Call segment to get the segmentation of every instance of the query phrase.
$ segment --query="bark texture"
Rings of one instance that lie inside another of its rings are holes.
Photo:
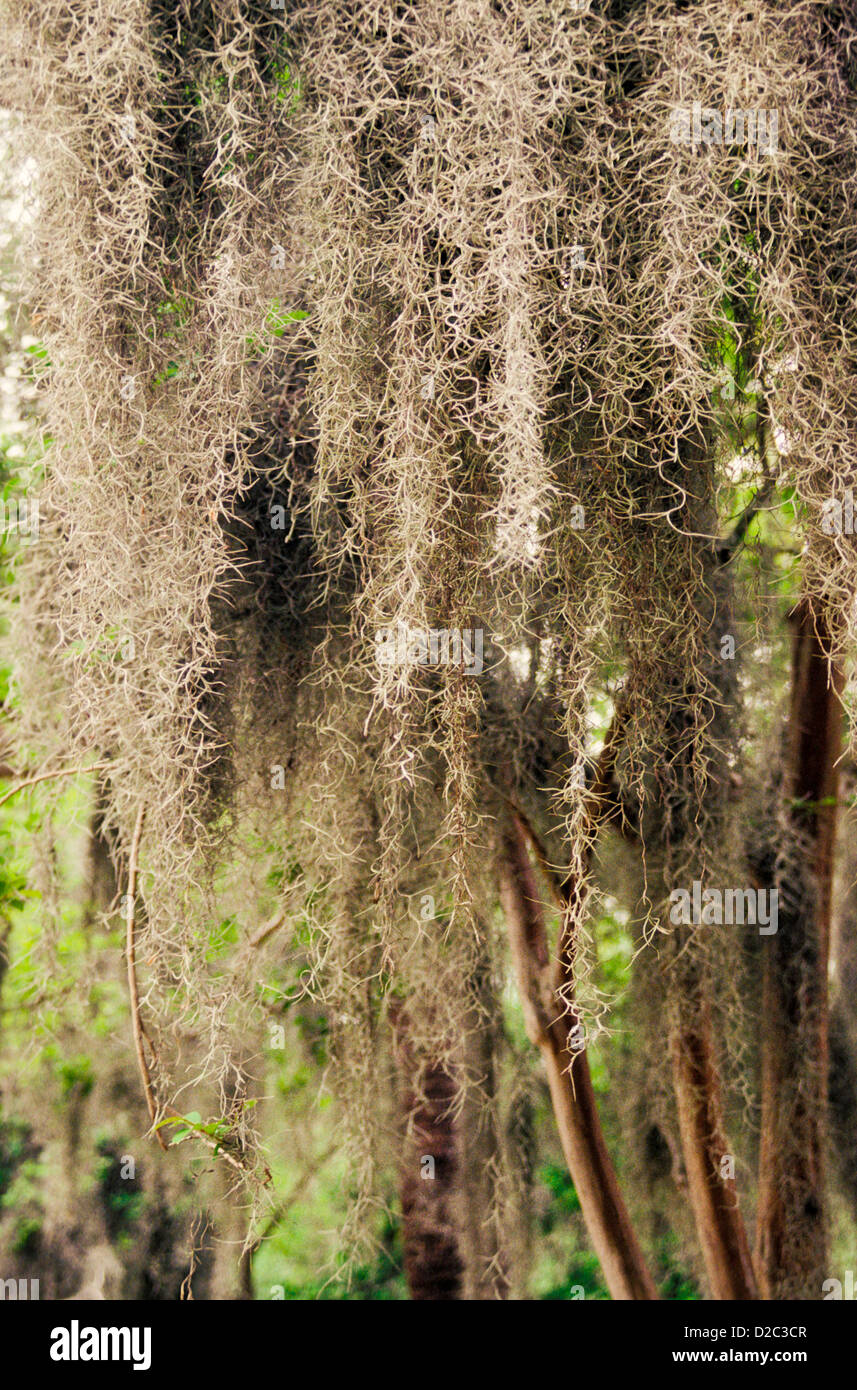
[[[778,931],[764,942],[761,1065],[761,1133],[756,1261],[763,1295],[772,1299],[820,1297],[827,1264],[828,1220],[825,1165],[828,1059],[828,1010],[827,991],[833,868],[838,798],[837,760],[842,748],[842,675],[830,658],[830,636],[819,606],[805,599],[794,614],[792,685],[784,811],[772,878],[779,890]]]
[[[618,1300],[657,1299],[658,1295],[630,1219],[604,1138],[585,1051],[577,1046],[576,1016],[561,1002],[557,992],[561,987],[565,999],[572,983],[567,953],[561,953],[556,972],[551,970],[542,906],[529,853],[527,835],[519,818],[511,812],[501,834],[500,887],[528,1036],[542,1053],[562,1146],[581,1206],[584,1220],[612,1297]]]
[[[720,1077],[715,1054],[708,994],[702,980],[685,981],[678,1010],[678,1020],[671,1032],[670,1049],[676,1106],[689,1195],[712,1297],[727,1300],[751,1300],[758,1296],[746,1228],[739,1207],[733,1168],[727,1160],[731,1157],[725,1132]]]
[[[402,1089],[402,1111],[405,1123],[399,1181],[402,1218],[405,1275],[412,1300],[451,1301],[463,1297],[464,1262],[459,1243],[456,1198],[460,1177],[461,1160],[456,1120],[458,1081],[445,1066],[416,1060],[408,1039],[406,1008],[394,1011],[393,1022]]]

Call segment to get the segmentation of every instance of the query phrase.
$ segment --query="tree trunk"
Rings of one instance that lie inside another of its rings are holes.
[[[474,1003],[463,1028],[462,1055],[463,1069],[468,1079],[458,1121],[461,1181],[457,1194],[458,1225],[464,1270],[462,1297],[469,1300],[496,1300],[510,1297],[509,1269],[503,1239],[505,1231],[498,1205],[504,1142],[495,1106],[497,1087],[495,1056],[501,1025],[494,1010],[495,998],[487,960],[482,958],[473,973],[472,988]]]
[[[618,1300],[657,1300],[657,1292],[632,1226],[602,1132],[585,1051],[576,1047],[571,1034],[578,1021],[556,992],[561,987],[566,1000],[572,983],[567,967],[560,965],[552,982],[543,912],[528,849],[527,837],[519,818],[512,812],[501,832],[500,887],[528,1036],[542,1052],[562,1146],[579,1199],[584,1220],[612,1297]]]
[[[787,798],[774,878],[779,890],[778,931],[764,942],[762,1001],[762,1078],[757,1253],[758,1274],[765,1298],[820,1298],[827,1261],[827,1208],[825,1174],[828,1050],[827,978],[838,783],[836,762],[841,750],[841,706],[842,674],[831,661],[829,632],[820,608],[804,599],[794,614],[793,673],[785,794]]]
[[[669,1025],[668,1042],[682,1156],[687,1177],[687,1192],[712,1297],[721,1300],[753,1300],[758,1294],[748,1237],[739,1204],[734,1176],[722,1159],[731,1157],[723,1115],[722,1089],[712,1031],[709,983],[695,956],[684,951],[685,937],[671,928],[662,950],[668,961],[674,1012]],[[640,848],[643,840],[623,814],[609,766],[602,768],[597,784],[602,810]]]
[[[405,1122],[399,1182],[402,1219],[405,1275],[412,1300],[452,1301],[462,1298],[464,1266],[457,1235],[456,1196],[460,1173],[460,1157],[456,1123],[457,1079],[442,1065],[417,1061],[408,1038],[406,1007],[397,1008],[391,1013],[402,1084],[402,1106]]]
[[[115,847],[105,821],[105,809],[106,797],[102,777],[97,777],[95,782],[94,803],[90,818],[85,881],[82,926],[85,931],[92,928],[103,914],[118,903],[118,883],[113,854]]]
[[[852,836],[846,836],[837,857],[840,891],[836,894],[837,908],[832,934],[829,1093],[832,1152],[839,1187],[849,1206],[853,1218],[857,1223],[857,1147],[853,1141],[857,1131],[857,844]],[[854,765],[850,764],[842,791],[853,796],[855,788]]]
[[[758,1296],[746,1230],[739,1207],[732,1163],[725,1135],[720,1080],[712,1034],[711,1017],[707,991],[695,968],[692,979],[685,978],[677,1009],[679,1014],[670,1032],[670,1050],[680,1136],[688,1184],[688,1191],[712,1297],[726,1300],[752,1300]]]

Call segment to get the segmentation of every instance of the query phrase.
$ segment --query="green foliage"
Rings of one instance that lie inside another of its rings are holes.
[[[12,1253],[20,1255],[31,1255],[35,1253],[43,1226],[42,1220],[38,1217],[20,1217],[16,1221],[11,1243]]]
[[[97,1188],[104,1212],[107,1225],[113,1241],[119,1248],[127,1248],[131,1245],[134,1228],[142,1217],[146,1204],[146,1197],[137,1179],[123,1175],[123,1158],[118,1144],[103,1136],[97,1141],[95,1175]]]
[[[662,1275],[659,1290],[661,1298],[676,1301],[699,1301],[703,1296],[696,1281],[680,1266],[677,1257],[677,1240],[674,1232],[664,1232],[658,1243],[658,1262]]]
[[[337,1277],[337,1268],[342,1268],[342,1258],[334,1259],[328,1269],[321,1273],[304,1263],[308,1254],[312,1261],[312,1246],[302,1251],[302,1240],[308,1233],[299,1216],[292,1218],[290,1233],[279,1233],[261,1251],[254,1266],[256,1296],[261,1299],[341,1301],[401,1301],[407,1297],[402,1270],[401,1232],[398,1223],[390,1217],[383,1218],[378,1228],[375,1259],[348,1268],[346,1279]]]
[[[274,297],[265,318],[263,331],[259,334],[250,334],[245,338],[249,354],[257,354],[267,349],[274,340],[281,338],[292,324],[300,322],[308,318],[308,311],[293,309],[288,310],[281,307],[281,301]]]
[[[580,1205],[574,1184],[565,1165],[547,1164],[541,1168],[539,1176],[550,1192],[553,1200],[542,1219],[542,1229],[547,1233],[553,1229],[557,1221],[572,1214],[580,1213]]]
[[[42,1191],[43,1171],[38,1149],[34,1143],[32,1125],[14,1116],[0,1116],[0,1250],[7,1243],[11,1252],[20,1256],[29,1256],[35,1253],[44,1221]]]
[[[62,1097],[67,1100],[73,1096],[80,1099],[86,1098],[91,1092],[95,1084],[95,1075],[92,1059],[84,1054],[64,1058],[58,1055],[56,1047],[48,1046],[45,1050],[45,1057],[55,1062],[55,1074],[59,1080]]]
[[[597,1258],[590,1254],[581,1252],[572,1259],[568,1266],[563,1280],[541,1293],[540,1298],[545,1301],[574,1301],[582,1299],[592,1301],[604,1301],[610,1298],[604,1285]]]
[[[19,1168],[28,1161],[32,1151],[32,1126],[27,1122],[14,1116],[0,1116],[0,1198],[5,1197]],[[28,1169],[31,1175],[33,1170]]]

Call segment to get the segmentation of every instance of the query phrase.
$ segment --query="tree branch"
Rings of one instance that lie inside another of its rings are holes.
[[[144,1043],[154,1052],[141,1018],[136,966],[136,892],[139,850],[145,816],[145,807],[141,805],[136,820],[130,849],[126,901],[126,960],[133,1033],[136,1054],[149,1116],[153,1127],[157,1124],[158,1110],[150,1070],[146,1057]],[[156,1138],[162,1150],[168,1148],[159,1129],[155,1129]]]
[[[91,773],[104,770],[115,765],[113,759],[104,762],[92,764],[88,766],[79,766],[40,773],[25,779],[6,791],[0,798],[0,806],[26,788],[48,780],[80,775],[87,775]]]

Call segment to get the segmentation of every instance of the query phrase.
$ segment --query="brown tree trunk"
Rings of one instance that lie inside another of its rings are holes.
[[[408,1040],[406,1008],[394,1009],[392,1021],[403,1090],[402,1107],[405,1123],[399,1182],[402,1219],[405,1275],[412,1300],[452,1301],[462,1298],[464,1266],[457,1235],[456,1197],[460,1176],[460,1158],[456,1121],[458,1081],[444,1065],[417,1061]]]
[[[739,1207],[732,1165],[724,1160],[731,1158],[724,1127],[720,1080],[713,1040],[709,1000],[704,984],[695,970],[693,979],[684,978],[677,1019],[670,1033],[670,1050],[680,1136],[688,1185],[688,1191],[712,1297],[727,1300],[751,1300],[758,1296],[746,1230]]]
[[[843,837],[841,852],[837,854],[839,888],[831,945],[831,973],[829,1099],[831,1130],[831,1151],[839,1187],[850,1208],[853,1219],[857,1222],[857,1147],[853,1141],[857,1130],[857,844],[852,836]],[[852,762],[844,772],[842,792],[853,796],[855,785],[854,766]]]
[[[85,882],[82,925],[85,930],[95,925],[99,918],[118,902],[118,881],[113,855],[114,846],[105,819],[105,791],[102,779],[97,776],[95,785],[94,804],[90,819]]]
[[[602,1132],[586,1056],[571,1034],[578,1021],[556,992],[561,988],[567,1001],[572,980],[561,960],[553,980],[543,913],[528,847],[527,835],[519,818],[511,812],[501,832],[500,887],[528,1035],[543,1057],[562,1146],[579,1199],[584,1220],[612,1297],[618,1300],[657,1300],[657,1292],[632,1226]]]
[[[671,942],[676,959],[670,962],[672,977],[675,1014],[669,1026],[669,1047],[682,1155],[687,1179],[687,1191],[712,1297],[719,1300],[752,1300],[758,1296],[748,1237],[738,1202],[736,1183],[721,1161],[731,1155],[725,1132],[721,1083],[712,1029],[708,984],[694,957],[685,956],[683,937],[672,932],[662,950],[668,954]],[[612,777],[615,753],[606,746],[594,785],[593,819],[612,820],[627,838],[641,846],[642,841],[622,812]]]
[[[510,1280],[503,1238],[505,1233],[498,1205],[504,1142],[494,1103],[497,1089],[495,1054],[501,1027],[494,1009],[495,997],[487,960],[481,959],[472,977],[473,1006],[464,1024],[462,1044],[462,1065],[469,1080],[463,1097],[457,1125],[461,1179],[457,1194],[459,1242],[464,1266],[462,1297],[469,1300],[496,1300],[510,1297]]]
[[[662,948],[667,975],[668,1042],[680,1142],[690,1205],[712,1298],[727,1300],[751,1300],[759,1297],[748,1238],[739,1204],[729,1143],[726,1136],[720,1073],[712,1024],[711,981],[697,943],[671,925]],[[737,691],[731,666],[715,653],[715,634],[732,626],[732,580],[728,565],[764,498],[761,492],[745,511],[731,535],[711,548],[702,537],[714,526],[714,516],[690,506],[686,524],[699,533],[695,558],[705,579],[700,595],[705,608],[698,613],[700,638],[705,640],[707,654],[702,670],[678,681],[674,706],[666,706],[666,721],[662,729],[667,767],[656,768],[655,782],[669,807],[661,806],[657,833],[664,856],[664,889],[672,890],[670,863],[705,859],[698,836],[699,815],[709,818],[709,834],[716,835],[724,805],[729,771],[722,750],[733,741]],[[703,467],[710,454],[710,440],[686,441],[689,465]],[[698,783],[698,765],[706,765],[705,783]],[[660,660],[670,664],[666,650]]]
[[[762,994],[762,1079],[758,1223],[756,1260],[765,1298],[819,1298],[827,1264],[827,1209],[825,1174],[828,1050],[827,978],[838,785],[837,760],[841,751],[843,675],[831,660],[829,631],[820,607],[805,598],[794,614],[793,671],[785,794],[787,799],[774,879],[779,890],[777,933],[765,939]]]

